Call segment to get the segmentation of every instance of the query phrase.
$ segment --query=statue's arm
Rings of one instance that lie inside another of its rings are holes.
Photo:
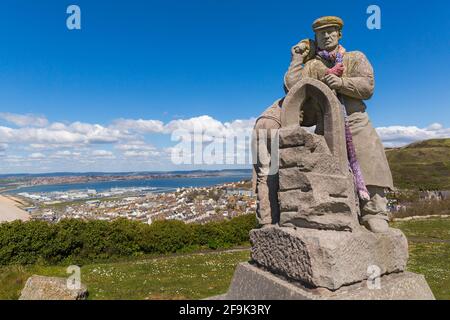
[[[303,39],[297,44],[291,48],[291,62],[289,66],[288,70],[285,74],[284,79],[284,86],[286,95],[290,89],[299,81],[304,77],[306,77],[308,72],[305,64],[315,53],[315,45],[313,40],[307,39]]]
[[[294,56],[291,61],[290,65],[287,72],[285,73],[284,80],[284,85],[285,93],[287,94],[290,89],[302,78],[302,71],[304,70],[303,59]]]
[[[374,74],[373,69],[370,63],[363,53],[357,52],[355,56],[355,63],[351,71],[347,77],[342,77],[342,87],[338,91],[342,94],[354,98],[364,100],[370,99],[372,97],[374,90]]]

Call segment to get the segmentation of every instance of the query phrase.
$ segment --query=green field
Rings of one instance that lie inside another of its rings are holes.
[[[437,299],[441,299],[450,300],[450,218],[435,218],[431,219],[407,221],[393,223],[392,226],[401,229],[409,239],[409,253],[408,270],[417,273],[423,274]]]
[[[232,277],[236,264],[249,260],[249,250],[228,251],[166,256],[149,259],[136,259],[124,262],[93,264],[82,266],[82,282],[88,286],[89,292],[89,299],[200,299],[226,292]],[[424,274],[437,299],[450,299],[450,219],[436,219],[396,222],[393,226],[402,229],[410,240],[410,257],[408,265],[408,271]],[[34,274],[65,277],[65,266],[38,266],[8,266],[0,267],[0,299],[17,299],[26,280],[30,275]]]
[[[81,268],[82,282],[88,286],[89,294],[89,299],[199,299],[223,293],[227,290],[236,265],[242,261],[249,261],[249,249],[226,252],[216,252],[169,256],[158,258],[114,263],[86,265]],[[67,277],[64,266],[7,266],[0,268],[0,299],[17,299],[26,280],[32,274]]]
[[[401,148],[390,149],[386,150],[386,153],[392,173],[394,181],[394,185],[398,188],[403,189],[407,189],[442,190],[450,190],[450,139],[432,139],[429,140],[417,142]]]

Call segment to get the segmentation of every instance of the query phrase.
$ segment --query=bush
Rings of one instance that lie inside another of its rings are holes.
[[[214,249],[227,248],[247,243],[249,239],[248,234],[250,230],[256,227],[256,220],[254,215],[243,215],[228,221],[212,222],[205,224],[186,224],[180,221],[157,221],[150,225],[135,221],[120,219],[111,222],[101,221],[84,221],[69,219],[53,224],[40,221],[22,222],[18,221],[0,224],[0,265],[45,263],[50,264],[66,263],[79,264],[102,261],[113,258],[120,258],[150,254],[164,254],[191,251],[197,249]]]

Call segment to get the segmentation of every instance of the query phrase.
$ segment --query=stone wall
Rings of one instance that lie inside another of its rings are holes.
[[[317,135],[309,132],[299,126],[292,126],[280,129],[279,136],[280,157],[279,183],[280,225],[285,226],[295,226],[309,228],[335,230],[352,230],[359,225],[357,218],[357,206],[353,182],[350,171],[344,172],[340,169],[339,162],[331,152],[323,136]]]

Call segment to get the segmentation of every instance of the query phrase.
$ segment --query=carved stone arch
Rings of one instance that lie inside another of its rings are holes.
[[[323,121],[324,137],[331,152],[338,160],[340,169],[344,173],[348,172],[348,162],[345,137],[344,115],[340,102],[337,97],[329,87],[320,81],[312,78],[305,78],[300,81],[290,90],[283,103],[281,117],[282,128],[293,126],[300,126],[303,119],[302,112],[307,107],[313,107],[305,103],[313,99],[323,112]]]

